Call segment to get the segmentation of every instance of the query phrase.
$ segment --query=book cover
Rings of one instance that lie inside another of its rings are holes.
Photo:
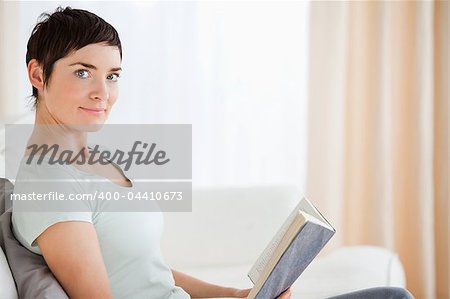
[[[317,255],[320,251],[331,238],[335,232],[313,222],[307,222],[302,228],[284,253],[255,297],[257,299],[273,299],[277,297],[293,284],[301,274]]]

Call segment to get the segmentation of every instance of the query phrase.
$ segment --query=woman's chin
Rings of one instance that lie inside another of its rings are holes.
[[[68,126],[72,129],[79,131],[86,132],[96,132],[100,130],[103,127],[104,123],[105,122],[98,122],[96,123],[90,123],[76,124],[66,125]]]
[[[89,115],[87,118],[85,114],[84,117],[79,117],[74,121],[70,123],[75,124],[76,125],[72,125],[73,128],[84,132],[96,132],[100,130],[103,126],[105,123],[107,118],[107,114],[105,113],[102,115],[95,115],[97,116]]]

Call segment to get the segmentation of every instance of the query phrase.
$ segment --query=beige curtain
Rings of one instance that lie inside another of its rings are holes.
[[[408,289],[418,298],[450,298],[449,219],[450,214],[449,195],[449,125],[449,1],[320,2],[311,2],[310,20],[309,133],[307,193],[330,218],[338,231],[329,249],[343,245],[368,244],[382,246],[398,252],[406,271]]]

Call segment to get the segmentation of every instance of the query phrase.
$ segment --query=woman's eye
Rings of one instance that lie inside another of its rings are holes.
[[[114,73],[107,76],[107,78],[108,80],[116,82],[114,81],[118,81],[118,78],[121,76],[117,73]]]
[[[89,76],[89,72],[86,70],[77,70],[75,73],[78,77],[83,78],[87,78]]]

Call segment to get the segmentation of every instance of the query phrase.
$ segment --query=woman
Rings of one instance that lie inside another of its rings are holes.
[[[159,244],[162,228],[162,214],[157,212],[141,213],[86,212],[13,212],[12,220],[14,235],[26,248],[44,257],[49,267],[70,298],[167,298],[244,297],[251,291],[210,284],[169,268],[163,261],[159,248]],[[101,18],[89,12],[68,8],[58,8],[52,15],[44,14],[44,18],[36,25],[28,42],[26,60],[36,108],[35,128],[27,145],[57,144],[61,151],[68,150],[74,153],[83,152],[87,159],[90,155],[87,144],[87,132],[99,129],[106,120],[118,96],[118,80],[121,70],[122,51],[119,37],[115,29]],[[45,163],[26,163],[24,158],[17,175],[15,193],[28,194],[36,191],[37,185],[28,183],[37,177],[71,182],[67,184],[38,183],[39,193],[56,192],[77,194],[88,193],[97,188],[94,184],[90,186],[78,183],[85,179],[91,179],[92,175],[108,179],[110,189],[131,188],[133,184],[116,164],[78,164],[64,165]],[[278,298],[290,298],[288,290]],[[31,153],[29,148],[24,155],[26,159]]]

